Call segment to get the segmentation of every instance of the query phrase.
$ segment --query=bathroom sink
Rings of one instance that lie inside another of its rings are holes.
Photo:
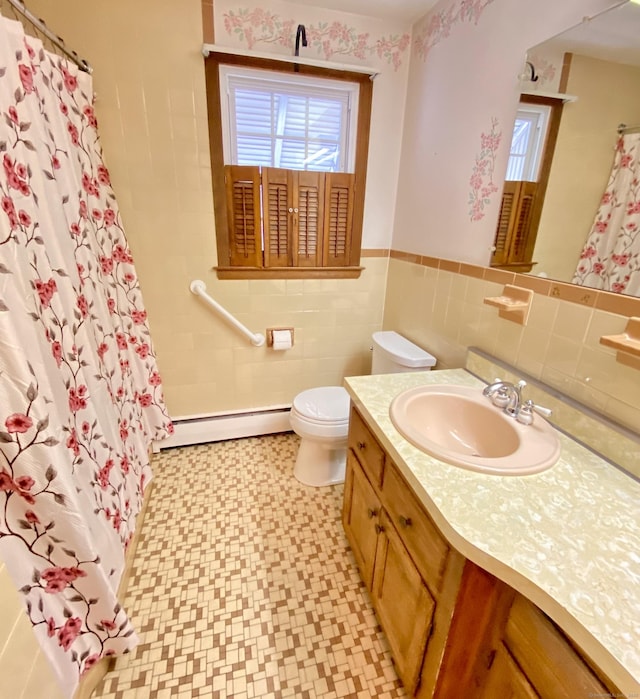
[[[524,475],[540,472],[555,464],[560,454],[560,446],[554,428],[543,418],[536,415],[532,425],[522,425],[495,406],[482,394],[482,389],[456,385],[430,385],[411,388],[398,395],[390,405],[390,417],[395,427],[409,442],[426,453],[448,463],[479,472],[502,475]]]

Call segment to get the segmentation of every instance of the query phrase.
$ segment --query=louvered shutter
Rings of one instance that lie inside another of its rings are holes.
[[[529,262],[526,258],[527,252],[527,245],[530,229],[531,217],[537,189],[537,183],[533,182],[524,181],[519,183],[520,184],[517,209],[514,221],[514,227],[511,238],[511,243],[509,253],[509,262],[513,263],[518,262]]]
[[[276,168],[262,168],[263,205],[265,260],[265,267],[286,267],[292,265],[292,231],[293,217],[289,210],[293,208],[293,183],[296,173],[288,170]]]
[[[505,181],[504,186],[500,211],[494,245],[495,249],[492,257],[491,264],[496,266],[506,264],[508,255],[510,239],[510,234],[514,212],[517,207],[517,191],[519,183],[514,181]]]
[[[259,168],[254,166],[232,166],[225,166],[225,179],[227,202],[227,209],[230,261],[230,265],[248,267],[262,267],[260,192],[260,179]]]
[[[346,266],[350,264],[350,254],[352,227],[355,175],[347,173],[326,173],[325,178],[324,249],[323,266]]]
[[[325,177],[323,173],[302,171],[297,173],[297,185],[294,196],[294,207],[298,209],[295,217],[296,225],[294,229],[295,233],[296,264],[301,267],[310,266],[322,266],[322,227],[324,219],[324,199]]]
[[[526,262],[527,246],[532,212],[538,185],[534,182],[522,181],[506,181],[504,185],[501,206],[494,245],[495,249],[491,262],[491,266],[505,266],[510,264]]]

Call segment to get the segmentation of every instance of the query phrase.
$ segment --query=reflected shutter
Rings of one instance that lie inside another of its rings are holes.
[[[260,181],[259,168],[254,166],[232,166],[225,166],[225,183],[226,187],[230,264],[235,266],[254,267],[262,267],[260,193]]]
[[[323,261],[323,266],[346,266],[350,264],[350,254],[352,227],[355,175],[347,173],[326,173],[325,178],[324,252]]]
[[[520,183],[517,211],[515,212],[514,225],[509,253],[509,262],[527,262],[526,258],[527,254],[527,245],[529,237],[531,219],[537,188],[537,183],[533,182],[524,181]]]
[[[538,185],[534,182],[522,181],[506,181],[504,185],[501,206],[494,245],[495,249],[491,261],[491,266],[504,266],[516,263],[528,262],[527,258],[531,218]]]
[[[504,185],[503,193],[494,246],[495,249],[492,257],[491,264],[496,265],[501,265],[506,263],[508,254],[510,238],[510,233],[517,195],[516,190],[519,183],[514,181],[506,181]]]
[[[284,169],[274,168],[262,168],[263,203],[265,251],[265,267],[286,267],[292,265],[292,216],[288,209],[293,208],[293,182],[296,173]]]

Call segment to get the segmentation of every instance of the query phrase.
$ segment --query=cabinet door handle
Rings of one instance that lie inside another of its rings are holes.
[[[366,443],[362,441],[359,441],[357,444],[357,445],[360,450],[364,450],[366,446]]]
[[[381,525],[376,523],[375,528],[376,533],[380,534],[381,533],[385,531],[384,527]]]
[[[412,521],[410,517],[405,517],[401,515],[400,517],[399,515],[399,521],[401,525],[401,526],[406,528],[411,526],[412,525]]]
[[[370,519],[374,517],[378,516],[378,510],[373,508],[369,508],[368,511],[368,516]]]

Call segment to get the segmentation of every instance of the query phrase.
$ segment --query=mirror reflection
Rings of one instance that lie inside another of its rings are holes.
[[[522,100],[516,121],[510,159],[491,265],[619,293],[640,296],[640,5],[629,1],[529,50],[521,78]]]

